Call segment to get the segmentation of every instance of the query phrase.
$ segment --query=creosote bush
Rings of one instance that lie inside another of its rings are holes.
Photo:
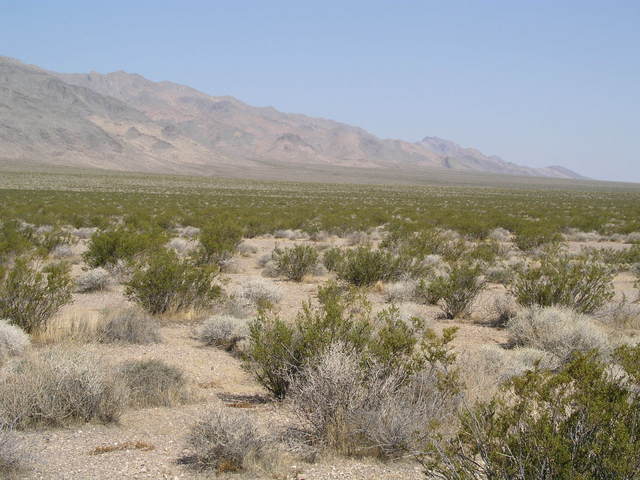
[[[317,251],[314,247],[307,245],[297,245],[293,247],[283,248],[277,248],[273,250],[272,257],[278,274],[286,277],[287,279],[300,282],[304,276],[313,273],[315,267],[318,262],[319,255]]]
[[[49,265],[41,271],[31,267],[25,258],[16,260],[14,267],[4,272],[0,271],[0,318],[5,318],[29,333],[46,326],[46,322],[64,305],[71,300],[71,291],[73,283],[69,274],[69,266],[63,263]]]
[[[19,428],[24,428],[41,425],[52,426],[61,426],[94,420],[106,423],[117,421],[124,407],[127,397],[126,388],[116,376],[111,366],[93,351],[65,350],[58,349],[39,351],[9,364],[4,376],[0,380],[0,418],[9,419]]]
[[[613,273],[610,267],[594,258],[587,256],[573,258],[554,250],[546,249],[543,253],[537,265],[530,265],[518,269],[511,289],[517,300],[522,306],[562,306],[570,308],[582,313],[592,313],[600,308],[613,297],[614,293],[612,281]]]
[[[460,431],[450,440],[433,442],[424,457],[425,473],[431,478],[469,480],[493,479],[498,480],[563,479],[636,479],[640,469],[640,399],[638,387],[640,383],[640,346],[618,348],[613,357],[622,374],[613,374],[608,363],[602,361],[595,351],[573,355],[568,363],[558,372],[538,369],[512,379],[504,387],[505,392],[488,402],[484,402],[463,412],[460,418]]]
[[[188,446],[193,452],[193,466],[198,469],[214,471],[220,473],[241,471],[245,469],[248,462],[258,460],[266,454],[267,441],[265,436],[260,433],[248,415],[219,408],[193,426],[188,437]]]
[[[235,223],[228,220],[218,220],[207,224],[201,228],[199,235],[199,239],[201,247],[198,255],[201,262],[218,264],[230,258],[242,240],[243,230],[240,226]]]
[[[159,343],[161,339],[158,323],[148,315],[135,308],[120,308],[106,313],[97,326],[96,335],[99,342],[106,343],[139,344],[144,344]]]
[[[392,253],[384,250],[378,250],[365,246],[361,246],[354,249],[345,251],[343,260],[338,263],[337,274],[339,278],[357,286],[366,286],[371,285],[379,281],[387,281],[398,277],[398,270],[397,259]]]
[[[126,285],[125,294],[132,300],[136,301],[143,309],[152,314],[160,314],[170,312],[176,312],[192,308],[203,308],[209,306],[221,293],[220,288],[212,283],[217,273],[217,268],[208,266],[196,266],[186,260],[178,258],[174,252],[162,250],[157,252],[143,263],[137,266],[130,281]]]
[[[446,318],[452,319],[467,313],[473,302],[484,287],[485,282],[481,276],[480,267],[463,262],[459,262],[453,265],[449,274],[445,276],[435,278],[427,287],[427,295],[431,301],[436,299]]]
[[[375,361],[390,367],[402,367],[408,372],[419,370],[427,360],[427,353],[437,345],[446,345],[453,337],[455,329],[446,329],[442,337],[438,337],[419,319],[414,317],[408,321],[402,319],[397,308],[391,307],[372,317],[371,308],[364,295],[353,289],[344,290],[335,283],[329,283],[318,290],[319,306],[315,307],[309,302],[305,302],[294,323],[285,322],[271,312],[261,310],[256,320],[249,324],[249,340],[246,353],[246,365],[260,384],[277,398],[285,398],[292,380],[310,359],[318,356],[336,341],[340,341],[349,347]]]
[[[186,390],[186,380],[181,370],[158,360],[133,360],[122,363],[119,367],[117,375],[128,388],[128,399],[129,405],[139,408],[176,405],[186,402],[188,398],[188,394]]]
[[[83,254],[83,258],[88,265],[93,268],[102,267],[106,267],[114,265],[120,261],[131,261],[135,256],[144,252],[157,249],[164,243],[164,236],[157,232],[144,232],[142,233],[122,228],[96,232],[92,235],[88,246],[88,250]]]

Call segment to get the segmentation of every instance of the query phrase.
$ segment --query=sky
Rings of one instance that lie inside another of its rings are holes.
[[[59,72],[77,72],[126,70],[154,80],[172,80],[214,95],[231,95],[254,106],[272,106],[282,111],[324,117],[361,127],[381,137],[417,141],[426,136],[438,136],[513,162],[531,166],[563,165],[591,178],[640,182],[640,1],[586,0],[432,1],[428,0],[216,1],[111,0],[107,2],[76,1],[0,0],[0,54]]]

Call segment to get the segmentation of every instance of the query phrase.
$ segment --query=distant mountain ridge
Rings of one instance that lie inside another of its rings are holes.
[[[433,168],[559,178],[583,178],[564,167],[531,168],[520,166],[443,139],[428,137],[417,143],[379,138],[359,128],[330,120],[280,112],[270,107],[254,107],[228,96],[210,96],[189,87],[169,82],[154,82],[139,75],[120,71],[111,73],[65,74],[47,71],[6,57],[0,57],[0,158],[37,161],[47,164],[167,173],[214,174],[235,169],[241,173],[253,168],[281,170],[298,166],[314,166],[380,169],[412,169]]]

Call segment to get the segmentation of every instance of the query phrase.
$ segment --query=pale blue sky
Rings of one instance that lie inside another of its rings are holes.
[[[232,95],[251,104],[334,119],[362,127],[380,136],[415,141],[427,135],[443,137],[514,162],[535,166],[559,164],[595,178],[640,181],[640,1],[465,1],[266,1],[74,1],[0,0],[0,53],[56,71],[73,72],[127,70],[155,80],[173,80],[214,95]]]

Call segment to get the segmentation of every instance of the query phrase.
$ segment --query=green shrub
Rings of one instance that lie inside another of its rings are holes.
[[[137,302],[143,309],[152,314],[160,314],[168,312],[176,312],[191,308],[203,308],[209,306],[221,293],[220,287],[213,285],[212,281],[217,274],[217,268],[208,266],[195,266],[186,260],[181,260],[173,251],[161,250],[135,268],[132,278],[126,285],[125,293],[128,298]]]
[[[597,310],[613,297],[614,293],[612,281],[613,277],[612,269],[605,264],[589,256],[584,256],[573,258],[553,250],[548,250],[541,257],[538,264],[520,267],[516,270],[514,282],[511,289],[517,300],[522,306],[563,306],[571,308],[581,313],[591,313]]]
[[[394,255],[390,252],[383,250],[375,250],[365,246],[361,246],[345,252],[343,260],[337,273],[339,278],[357,286],[366,286],[371,285],[379,281],[383,281],[391,279],[395,277],[397,272],[397,267]]]
[[[0,222],[0,265],[6,262],[10,257],[18,255],[28,250],[32,245],[31,240],[33,236],[33,230],[22,228],[16,220]]]
[[[246,353],[246,365],[260,384],[277,398],[285,398],[291,382],[307,362],[321,354],[332,344],[339,342],[371,361],[389,368],[400,367],[407,373],[414,372],[423,366],[437,340],[433,333],[417,318],[411,319],[408,323],[401,319],[397,308],[392,307],[379,313],[376,318],[372,318],[370,305],[362,293],[352,289],[344,291],[334,282],[318,289],[319,306],[315,307],[309,302],[305,302],[294,323],[290,324],[269,312],[261,311],[257,319],[249,325],[249,342]],[[451,330],[444,333],[445,344],[451,340],[455,331]]]
[[[499,480],[558,479],[636,479],[640,470],[640,398],[638,387],[640,383],[640,346],[618,348],[615,357],[623,375],[612,375],[608,364],[601,361],[596,353],[577,354],[557,373],[544,370],[531,371],[508,382],[504,388],[506,392],[488,403],[482,403],[460,415],[460,432],[451,440],[430,450],[425,458],[426,473],[432,478],[468,480],[492,479]]]
[[[243,230],[240,226],[227,220],[209,223],[201,228],[199,236],[201,247],[199,254],[200,260],[204,263],[213,263],[217,264],[231,257],[242,240]]]
[[[134,231],[130,231],[123,228],[111,230],[93,233],[88,246],[88,250],[83,254],[83,258],[86,263],[93,268],[115,265],[119,260],[128,261],[132,260],[134,256],[143,252],[158,248],[163,243],[164,237],[158,234],[148,233],[138,233]]]
[[[12,269],[0,273],[0,318],[6,318],[29,334],[45,326],[47,322],[60,308],[71,300],[73,282],[69,274],[69,266],[63,263],[50,265],[41,271],[31,268],[28,263],[27,259],[17,259]]]
[[[467,313],[473,302],[484,287],[485,283],[481,276],[479,267],[463,262],[459,262],[454,264],[448,276],[437,277],[427,286],[428,297],[432,300],[438,299],[439,305],[447,318],[452,319]]]
[[[322,262],[326,269],[330,272],[335,272],[339,270],[344,256],[343,252],[340,248],[336,247],[332,247],[323,252]]]
[[[284,249],[278,248],[274,249],[272,256],[278,274],[282,275],[291,280],[299,282],[306,275],[312,273],[318,262],[318,252],[314,247],[306,245],[296,245],[296,246]]]

